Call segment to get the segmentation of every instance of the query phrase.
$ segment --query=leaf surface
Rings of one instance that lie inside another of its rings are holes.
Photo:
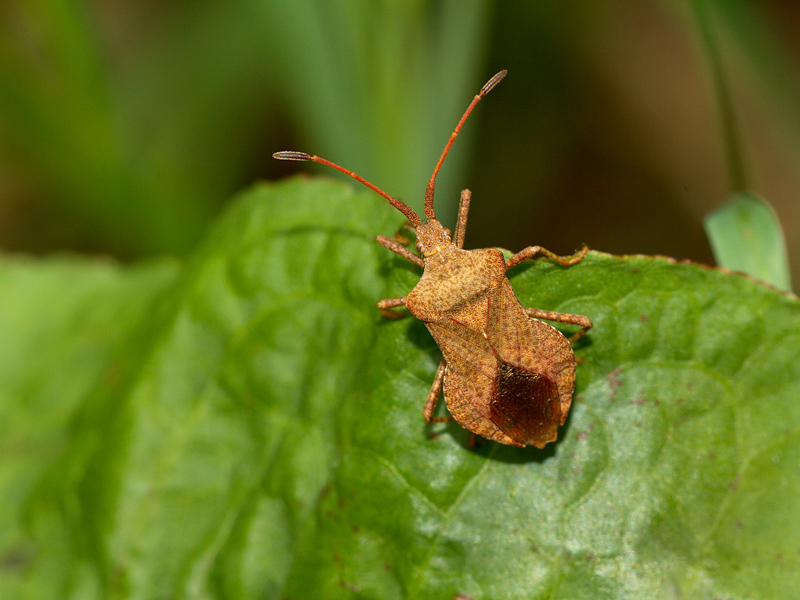
[[[615,257],[593,252],[580,264],[566,269],[544,260],[522,264],[511,272],[511,284],[525,306],[588,315],[596,326],[575,345],[578,364],[575,401],[558,441],[542,450],[513,448],[487,442],[469,450],[469,434],[454,424],[425,425],[420,412],[441,355],[422,324],[410,318],[387,320],[373,307],[380,298],[406,295],[419,277],[418,269],[373,242],[374,234],[392,235],[401,220],[377,198],[330,181],[296,179],[252,189],[233,207],[178,274],[162,267],[145,283],[136,267],[121,275],[125,285],[99,286],[104,326],[93,330],[110,361],[125,365],[115,387],[98,373],[74,368],[40,375],[43,388],[85,376],[53,426],[65,439],[57,451],[38,456],[23,498],[13,500],[25,518],[8,548],[24,548],[25,568],[0,570],[0,584],[25,597],[143,598],[449,598],[458,592],[477,598],[630,598],[789,597],[800,585],[800,525],[796,517],[800,493],[800,307],[797,300],[738,275],[661,258]],[[21,378],[9,372],[3,386],[4,406],[22,405]],[[94,304],[84,301],[69,308],[62,320],[97,320]],[[89,326],[53,333],[44,348],[87,335]],[[5,345],[10,356],[36,328],[32,318]],[[37,389],[26,402],[44,402],[47,397]],[[39,308],[45,314],[59,304],[56,297]],[[8,476],[1,493],[11,494]]]

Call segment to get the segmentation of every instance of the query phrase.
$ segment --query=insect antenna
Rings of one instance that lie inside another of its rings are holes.
[[[403,213],[415,229],[420,223],[420,218],[410,207],[398,199],[391,196],[373,184],[354,172],[344,168],[332,162],[320,157],[302,152],[292,151],[280,151],[273,154],[273,158],[280,160],[299,161],[311,161],[326,165],[335,169],[353,178],[371,189],[389,201],[389,203]]]
[[[452,133],[435,167],[432,175],[427,185],[425,196],[424,212],[427,218],[432,219],[436,219],[433,205],[435,182],[436,177],[441,166],[460,130],[467,118],[479,101],[495,87],[507,74],[507,70],[502,70],[491,78],[481,89],[471,102]]]

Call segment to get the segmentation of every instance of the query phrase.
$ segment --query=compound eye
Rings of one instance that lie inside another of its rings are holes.
[[[444,228],[444,232],[447,238],[450,239],[452,238],[451,232],[448,228]]]
[[[416,249],[420,251],[422,251],[422,245],[420,241],[417,241],[415,244]]]

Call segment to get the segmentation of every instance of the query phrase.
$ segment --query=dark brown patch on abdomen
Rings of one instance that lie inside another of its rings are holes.
[[[490,404],[490,419],[507,435],[522,445],[532,444],[540,448],[557,438],[557,432],[561,419],[561,408],[556,383],[544,375],[498,360],[498,368]]]

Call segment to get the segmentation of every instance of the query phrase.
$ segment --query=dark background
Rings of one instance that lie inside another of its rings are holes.
[[[721,134],[720,90],[711,75],[709,46],[700,23],[707,22],[730,95],[745,187],[771,202],[784,226],[795,281],[800,280],[799,192],[800,188],[800,8],[796,3],[735,1],[511,2],[268,1],[188,2],[55,1],[38,3],[5,1],[0,9],[0,248],[35,253],[67,251],[114,255],[124,260],[190,251],[214,217],[235,194],[255,182],[301,172],[337,174],[316,165],[272,161],[274,150],[293,149],[313,152],[348,167],[419,210],[426,181],[456,121],[480,86],[500,68],[510,74],[476,109],[443,168],[436,197],[439,216],[450,225],[462,186],[474,191],[466,247],[500,246],[515,250],[536,243],[564,255],[584,243],[606,252],[658,254],[713,263],[701,219],[739,189],[726,158],[730,145]]]

